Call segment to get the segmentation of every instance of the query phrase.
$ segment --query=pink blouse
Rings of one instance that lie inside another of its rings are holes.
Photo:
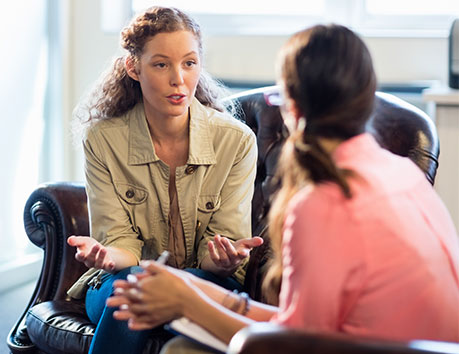
[[[333,156],[339,166],[352,169],[358,176],[351,180],[353,199],[346,199],[335,184],[327,183],[301,190],[289,204],[283,234],[283,274],[279,314],[272,320],[289,327],[324,332],[338,332],[377,338],[397,340],[423,339],[459,341],[459,241],[451,219],[444,205],[420,170],[407,158],[400,157],[381,148],[370,134],[362,134],[339,145]]]

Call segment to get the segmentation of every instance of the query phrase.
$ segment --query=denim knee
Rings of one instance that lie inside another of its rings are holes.
[[[218,285],[230,290],[234,290],[243,291],[243,286],[238,281],[231,277],[220,277],[211,272],[202,269],[194,268],[186,268],[184,270],[202,279],[210,281]]]
[[[131,266],[123,269],[114,274],[108,273],[103,273],[100,277],[101,283],[99,287],[95,288],[90,286],[87,291],[85,300],[86,310],[87,314],[92,323],[97,323],[102,315],[105,307],[106,299],[112,295],[114,290],[113,288],[113,284],[115,280],[126,279],[128,274],[140,272],[144,270],[138,266]]]

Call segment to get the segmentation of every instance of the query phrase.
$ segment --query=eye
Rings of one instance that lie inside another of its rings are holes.
[[[185,62],[185,65],[188,67],[192,67],[197,64],[196,61],[192,60],[189,60]]]
[[[161,69],[166,67],[166,64],[161,62],[159,63],[155,63],[153,66]]]

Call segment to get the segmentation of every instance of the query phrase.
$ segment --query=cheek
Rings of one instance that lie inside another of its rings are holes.
[[[189,88],[193,90],[193,91],[197,89],[196,88],[199,82],[201,71],[194,73],[188,77],[188,84]]]
[[[161,75],[150,74],[147,76],[145,76],[145,79],[143,83],[143,88],[151,92],[159,92],[164,91],[164,89],[168,87],[169,83],[168,78]]]

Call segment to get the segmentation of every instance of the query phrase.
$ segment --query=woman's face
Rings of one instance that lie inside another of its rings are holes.
[[[201,72],[201,62],[199,52],[199,43],[195,36],[189,31],[178,31],[170,33],[161,33],[154,36],[145,44],[143,52],[135,66],[135,73],[128,69],[128,74],[140,83],[145,109],[147,116],[156,119],[163,119],[175,117],[187,118],[188,110],[194,96]]]

